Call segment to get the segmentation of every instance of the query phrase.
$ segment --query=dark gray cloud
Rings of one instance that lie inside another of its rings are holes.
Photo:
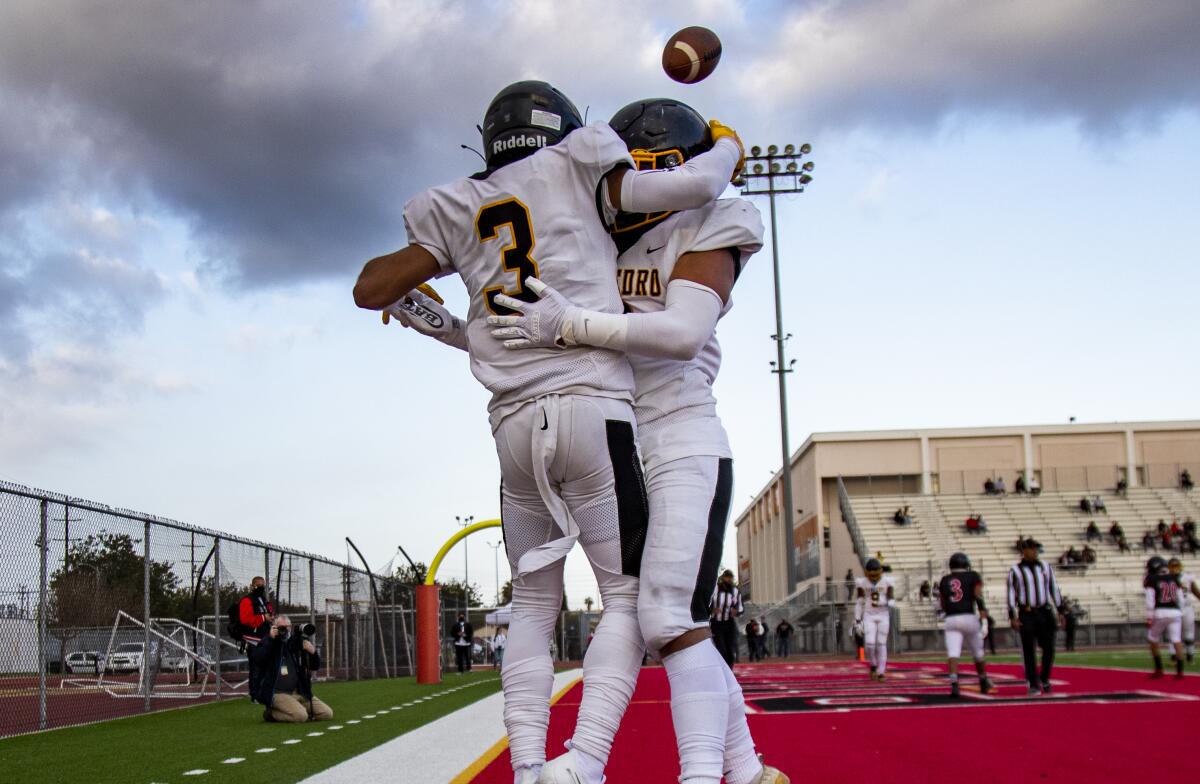
[[[966,2],[955,0],[865,0],[861,2],[821,2],[779,14],[782,22],[773,42],[741,72],[741,89],[764,97],[770,111],[804,119],[806,127],[838,129],[856,125],[884,127],[930,127],[953,115],[1004,114],[1076,121],[1089,134],[1110,135],[1157,124],[1166,115],[1183,108],[1200,109],[1200,6],[1189,0],[1134,2],[1130,0],[1029,0]]]

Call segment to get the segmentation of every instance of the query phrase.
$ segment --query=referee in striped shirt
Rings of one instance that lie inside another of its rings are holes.
[[[736,618],[745,610],[739,589],[735,586],[732,571],[726,569],[720,577],[710,601],[710,624],[712,631],[714,644],[728,665],[732,667],[736,660],[738,632]]]
[[[1007,581],[1008,609],[1011,627],[1019,633],[1023,651],[1025,675],[1028,682],[1030,695],[1051,693],[1051,672],[1054,659],[1056,630],[1061,620],[1065,620],[1066,611],[1052,567],[1039,559],[1041,544],[1029,537],[1021,542],[1022,560],[1010,568]],[[1037,667],[1036,647],[1042,649],[1042,662],[1040,674]],[[1060,613],[1056,619],[1054,608]]]

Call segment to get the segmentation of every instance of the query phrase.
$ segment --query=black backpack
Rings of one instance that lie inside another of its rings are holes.
[[[228,622],[226,630],[228,635],[234,640],[240,643],[244,643],[243,637],[248,628],[240,622],[240,608],[241,598],[227,608],[227,614]]]

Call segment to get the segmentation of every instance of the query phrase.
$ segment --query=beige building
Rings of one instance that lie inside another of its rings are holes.
[[[840,580],[847,570],[859,571],[859,560],[839,504],[837,480],[841,477],[849,497],[915,495],[943,497],[979,495],[986,479],[1003,479],[1011,493],[1019,475],[1038,482],[1046,492],[1111,491],[1123,479],[1129,488],[1178,488],[1183,469],[1200,476],[1200,421],[1180,421],[829,433],[814,433],[792,456],[790,468],[796,509],[792,535],[798,592],[819,581]],[[740,579],[755,603],[771,603],[787,597],[780,474],[776,474],[735,521]]]

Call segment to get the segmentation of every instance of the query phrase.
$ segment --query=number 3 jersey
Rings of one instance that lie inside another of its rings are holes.
[[[485,317],[512,313],[493,301],[498,292],[530,302],[537,297],[524,286],[528,277],[536,276],[581,307],[614,314],[623,310],[614,280],[617,250],[602,221],[603,198],[599,189],[607,172],[633,163],[625,145],[608,125],[599,123],[572,131],[563,141],[498,169],[424,191],[405,205],[404,216],[409,242],[424,247],[436,258],[443,276],[458,272],[471,296],[466,325],[472,374],[493,394],[488,408],[493,430],[502,418],[535,397],[556,393],[594,395],[632,400],[633,374],[623,354],[599,348],[509,350],[490,336]]]
[[[856,582],[858,588],[862,589],[864,597],[864,617],[875,615],[882,615],[887,616],[889,612],[887,592],[889,588],[894,589],[894,585],[890,577],[883,575],[878,582],[872,583],[868,577],[857,578]]]
[[[696,455],[732,457],[727,437],[716,412],[712,386],[721,365],[721,350],[715,332],[696,356],[686,361],[629,354],[636,382],[635,411],[645,467],[649,469],[673,460]],[[676,212],[648,230],[617,259],[617,282],[626,309],[633,313],[657,312],[665,308],[666,287],[679,257],[690,252],[731,249],[737,272],[763,244],[763,226],[758,210],[747,201],[737,198],[719,200],[698,209]],[[732,306],[732,299],[724,304],[720,316],[724,316]]]
[[[976,605],[976,593],[977,587],[982,585],[982,578],[978,573],[972,570],[953,572],[944,576],[941,580],[939,586],[939,596],[943,611],[947,616],[963,614],[974,614]]]

